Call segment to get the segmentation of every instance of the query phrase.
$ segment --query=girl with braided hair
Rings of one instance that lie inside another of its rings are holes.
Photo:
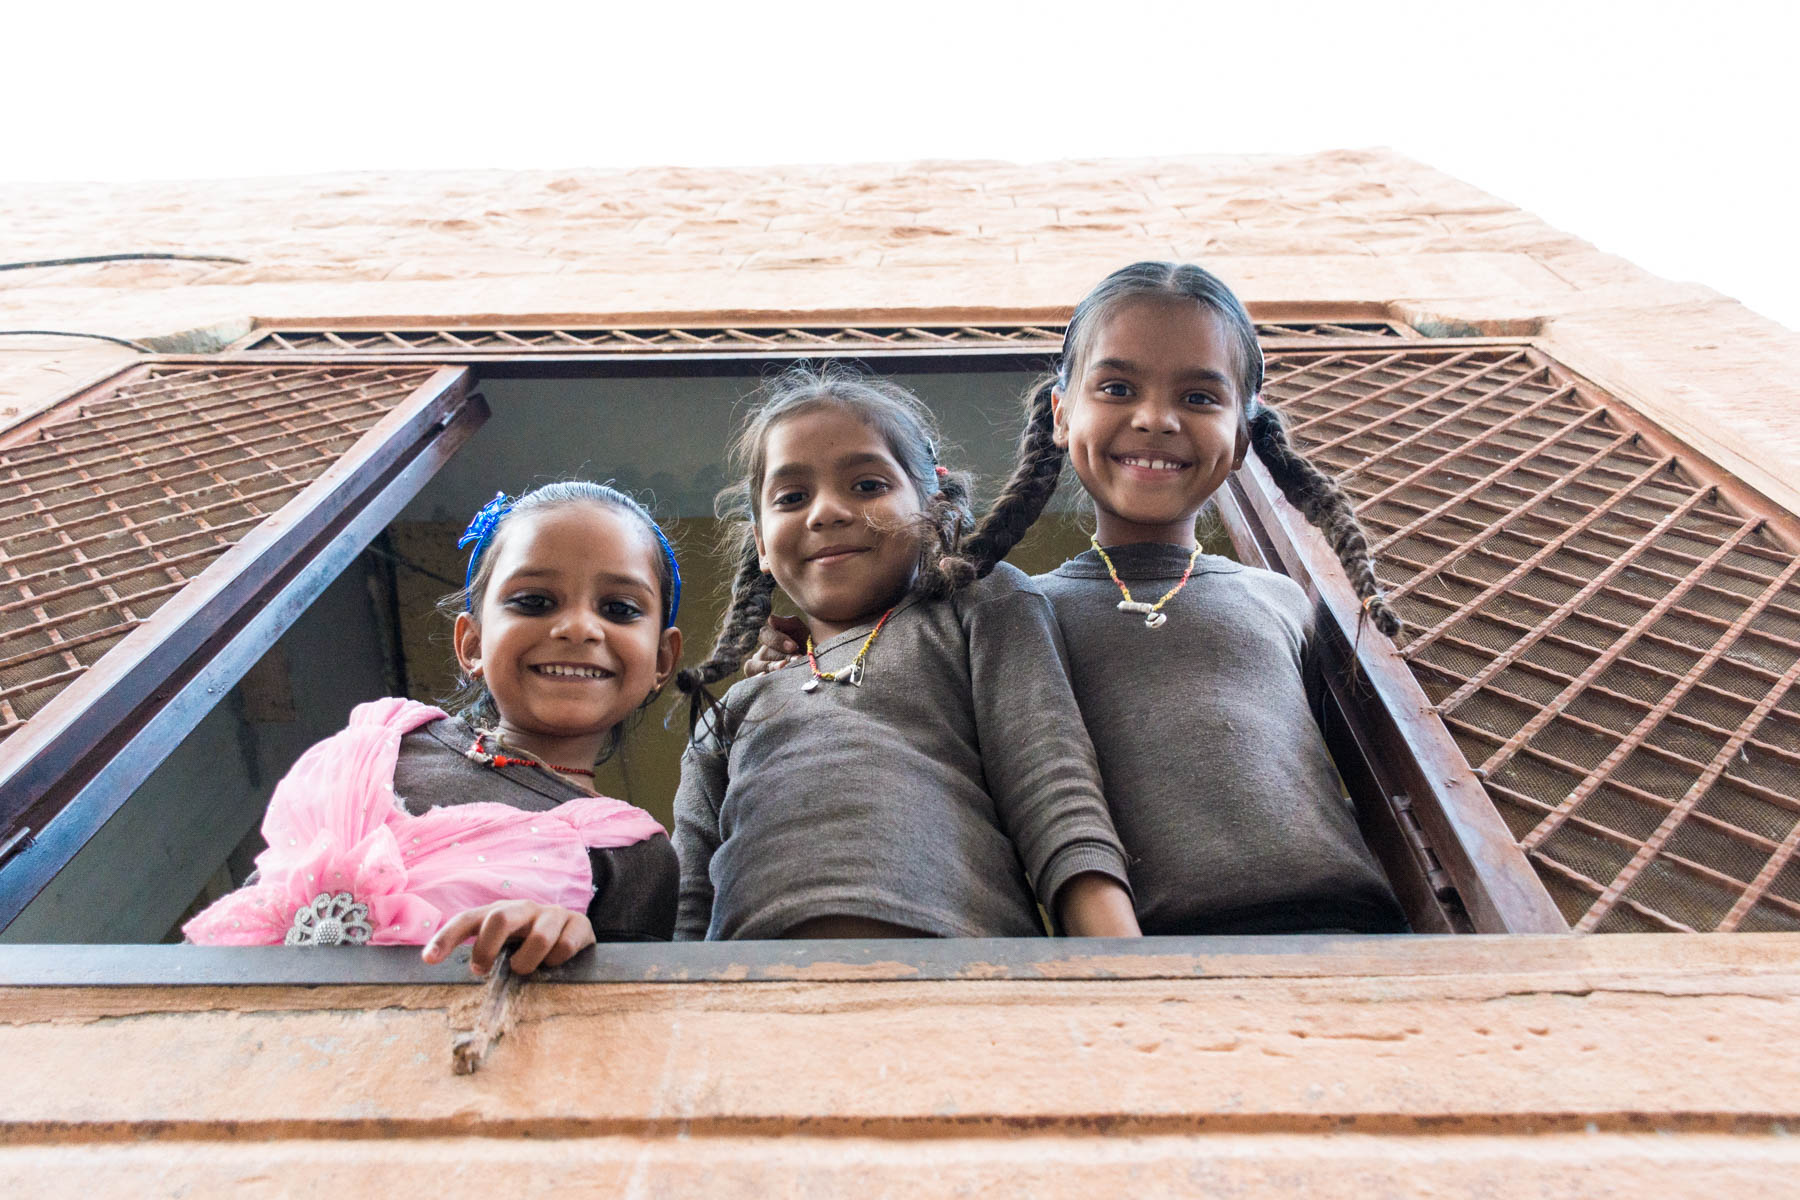
[[[1046,598],[1016,569],[1000,564],[979,581],[959,546],[971,522],[967,477],[939,464],[935,424],[922,403],[901,387],[841,370],[796,368],[773,382],[734,442],[732,460],[740,481],[720,494],[720,514],[735,520],[733,596],[711,657],[676,678],[690,698],[692,731],[674,808],[681,881],[678,938],[1025,936],[1043,933],[1038,903],[1072,934],[1129,936],[1137,933],[1122,851],[1106,810],[1092,753],[1070,690],[1057,625]],[[716,701],[708,687],[736,671],[757,640],[778,586],[804,620],[805,658],[738,684]]]
[[[1031,394],[1017,468],[963,548],[977,574],[1003,559],[1044,509],[1068,461],[1093,502],[1097,522],[1091,550],[1033,581],[1050,599],[1069,653],[1071,682],[1098,757],[1111,810],[1129,859],[1140,924],[1148,934],[1266,933],[1341,930],[1380,932],[1406,928],[1394,894],[1361,838],[1317,724],[1322,696],[1315,609],[1292,579],[1204,553],[1194,530],[1202,508],[1252,447],[1291,502],[1327,534],[1364,602],[1368,621],[1390,636],[1401,626],[1378,590],[1363,532],[1340,488],[1291,446],[1279,415],[1259,401],[1264,365],[1254,325],[1239,299],[1218,278],[1193,265],[1141,261],[1110,274],[1074,309],[1055,376]],[[764,658],[792,653],[790,640],[771,629]]]

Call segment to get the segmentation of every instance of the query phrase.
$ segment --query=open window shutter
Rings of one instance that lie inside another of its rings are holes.
[[[1378,637],[1369,680],[1432,777],[1418,816],[1485,929],[1544,927],[1519,885],[1522,858],[1567,924],[1577,930],[1800,930],[1800,595],[1794,519],[1529,345],[1407,346],[1271,354],[1265,399],[1284,412],[1296,443],[1349,490],[1377,552],[1378,574],[1410,627],[1395,656]],[[1241,485],[1248,503],[1276,515],[1305,572],[1316,575],[1346,636],[1354,637],[1356,608],[1329,549],[1285,506],[1271,505],[1268,476],[1255,469]],[[1482,900],[1483,878],[1514,894],[1510,917]]]
[[[220,697],[482,420],[486,409],[468,396],[465,370],[410,365],[142,366],[57,406],[0,440],[0,841],[16,852],[0,866],[0,924],[10,920]]]

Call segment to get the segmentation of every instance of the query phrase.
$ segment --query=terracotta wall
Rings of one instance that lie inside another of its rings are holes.
[[[78,1194],[385,1197],[397,1194],[763,1197],[767,1195],[1199,1196],[1783,1196],[1800,1188],[1800,972],[1791,940],[1778,935],[1618,936],[1603,938],[1348,939],[1291,950],[1184,953],[1100,963],[1105,979],[988,980],[979,962],[951,981],[907,982],[896,965],[812,963],[790,981],[526,985],[520,1022],[473,1076],[450,1073],[450,1033],[472,1019],[477,987],[0,989],[0,1192],[16,1198]]]

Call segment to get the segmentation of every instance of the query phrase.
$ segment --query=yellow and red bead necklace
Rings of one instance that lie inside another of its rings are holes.
[[[1144,614],[1146,628],[1155,629],[1167,622],[1167,615],[1161,611],[1166,604],[1186,586],[1203,549],[1203,544],[1197,541],[1186,568],[1178,582],[1156,602],[1150,603],[1134,600],[1128,587],[1120,577],[1111,560],[1099,543],[1096,535],[1090,535],[1091,545],[1103,562],[1112,580],[1124,596],[1116,607],[1123,612]]]
[[[812,677],[801,687],[804,692],[815,692],[822,682],[842,682],[859,688],[864,677],[864,662],[872,645],[897,606],[886,611],[877,622],[849,667],[831,672],[822,672],[818,666],[813,639],[809,634],[806,644],[806,653]]]

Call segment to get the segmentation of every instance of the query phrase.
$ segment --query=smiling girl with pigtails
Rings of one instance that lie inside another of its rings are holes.
[[[1092,499],[1096,523],[1090,551],[1031,581],[1049,598],[1066,643],[1072,686],[1097,753],[1113,818],[1130,861],[1138,918],[1147,935],[1404,930],[1405,922],[1391,888],[1363,842],[1317,723],[1323,696],[1315,608],[1292,579],[1205,553],[1195,535],[1198,514],[1252,447],[1291,503],[1327,534],[1375,627],[1392,637],[1401,624],[1379,592],[1364,534],[1342,490],[1291,446],[1280,415],[1262,403],[1263,360],[1254,324],[1238,298],[1218,278],[1193,265],[1142,261],[1110,274],[1074,309],[1054,378],[1032,392],[1015,472],[964,548],[977,572],[997,563],[1018,542],[1049,501],[1067,461]],[[791,638],[774,628],[763,635],[767,659],[795,652]]]
[[[190,941],[219,945],[423,944],[426,962],[442,961],[459,944],[472,938],[471,969],[483,974],[507,942],[517,942],[510,961],[520,974],[561,963],[597,940],[668,940],[673,930],[678,875],[675,855],[664,830],[647,812],[593,793],[594,767],[618,747],[626,722],[655,699],[680,659],[680,575],[672,548],[646,509],[612,487],[575,481],[545,485],[515,500],[500,495],[477,513],[458,545],[471,551],[464,588],[454,596],[454,642],[463,682],[459,716],[401,697],[359,704],[344,730],[309,749],[277,786],[261,829],[267,842],[251,883],[209,907],[183,928]]]
[[[734,592],[712,656],[676,680],[690,696],[693,731],[674,808],[682,877],[678,938],[1030,936],[1044,933],[1038,904],[1071,935],[1136,935],[1122,851],[1103,802],[1093,754],[1070,691],[1057,626],[1048,602],[1017,569],[1002,564],[980,580],[958,547],[971,522],[966,477],[939,464],[934,421],[921,403],[902,387],[842,371],[799,368],[775,380],[733,444],[740,482],[720,495],[722,514],[736,519]],[[716,701],[707,688],[735,671],[756,642],[777,586],[802,614],[806,653],[795,664],[739,683]]]

